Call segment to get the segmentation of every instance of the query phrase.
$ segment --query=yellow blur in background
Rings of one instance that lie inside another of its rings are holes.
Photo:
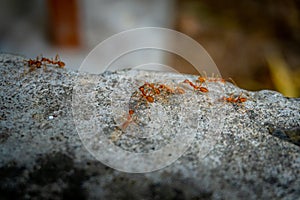
[[[276,90],[288,97],[300,97],[300,2],[292,0],[288,1],[275,0],[247,1],[235,1],[203,0],[199,1],[191,0],[178,0],[178,4],[177,22],[176,26],[178,30],[196,39],[199,43],[203,45],[213,58],[222,74],[224,78],[232,77],[240,87],[250,90],[256,90],[267,89]]]

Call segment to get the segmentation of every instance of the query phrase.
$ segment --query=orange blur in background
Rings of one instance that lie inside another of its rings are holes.
[[[50,31],[51,37],[52,42],[57,45],[62,46],[75,47],[79,46],[79,39],[80,41],[79,34],[78,6],[76,0],[48,0],[49,20],[49,26],[51,27]]]

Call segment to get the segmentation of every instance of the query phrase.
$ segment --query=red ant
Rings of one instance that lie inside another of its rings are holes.
[[[127,118],[125,122],[120,125],[117,125],[118,128],[122,130],[121,131],[123,132],[119,133],[116,131],[112,133],[111,138],[111,139],[113,142],[117,140],[124,132],[129,125],[133,122],[134,122],[133,114],[135,113],[134,110],[130,109],[128,112]]]
[[[197,86],[187,79],[186,80],[185,79],[183,83],[187,83],[196,90],[200,90],[198,91],[203,92],[205,93],[209,91],[206,87],[202,87],[201,85],[199,86]]]
[[[198,79],[198,80],[201,84],[207,81],[208,82],[219,82],[224,83],[227,81],[225,79],[221,78],[212,78],[214,77],[207,78],[199,76]]]
[[[220,100],[223,100],[225,102],[233,103],[238,105],[242,105],[240,106],[244,107],[244,104],[242,104],[248,100],[246,97],[242,97],[242,92],[239,96],[235,97],[234,96],[232,93],[229,97],[224,97]]]
[[[234,103],[243,103],[247,101],[247,98],[246,97],[242,97],[242,92],[238,97],[234,97],[232,93],[229,97],[224,97],[221,99],[227,102]]]
[[[30,68],[29,70],[30,72],[35,70],[37,68],[41,68],[42,64],[44,66],[44,70],[46,70],[46,64],[49,64],[56,65],[61,68],[64,68],[65,64],[64,62],[60,61],[58,53],[55,58],[56,59],[50,59],[45,57],[41,57],[41,60],[38,56],[36,59],[33,59],[25,60]]]
[[[208,82],[219,82],[224,83],[227,81],[224,79],[217,76],[215,78],[213,73],[212,77],[207,77],[206,73],[204,72],[205,75],[204,76],[200,76],[199,75],[198,80],[201,84],[207,81]]]
[[[128,112],[127,120],[122,124],[120,128],[123,130],[125,130],[129,125],[129,124],[133,122],[133,118],[134,110],[130,109]]]

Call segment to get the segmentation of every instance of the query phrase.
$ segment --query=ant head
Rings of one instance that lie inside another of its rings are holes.
[[[199,76],[198,79],[200,82],[205,82],[206,78]]]
[[[242,102],[246,102],[247,100],[247,98],[245,97],[239,97],[239,101]]]
[[[134,110],[129,109],[131,110],[129,110],[129,115],[133,115],[134,114]]]

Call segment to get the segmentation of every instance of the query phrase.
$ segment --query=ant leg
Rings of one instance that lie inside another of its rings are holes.
[[[248,100],[246,97],[242,97],[244,93],[245,92],[241,92],[239,96],[238,97],[239,100],[243,109],[243,112],[246,112],[247,110],[244,103]],[[245,94],[244,96],[246,96]]]
[[[60,57],[57,53],[54,60],[55,62],[56,65],[60,60]],[[54,64],[54,63],[53,62],[53,64]]]
[[[126,121],[119,126],[123,132],[126,130],[129,125],[133,122],[130,116],[128,116]]]
[[[211,105],[212,105],[212,101],[210,97],[208,95],[208,91],[203,94],[205,94],[207,99],[209,102],[207,102]]]
[[[42,62],[43,56],[43,54],[40,54],[38,57],[40,62],[41,60]]]
[[[228,78],[229,82],[233,83],[237,88],[238,86],[234,80],[230,77]]]
[[[117,120],[120,120],[127,119],[119,124],[113,125],[113,127],[117,127],[115,128],[122,130],[123,133],[129,125],[133,122],[134,122],[132,115],[131,116],[128,112],[125,116],[123,115]]]
[[[58,54],[56,54],[55,58],[52,60],[55,62],[59,61],[58,60]]]
[[[203,71],[204,75],[204,78],[207,79],[208,77],[206,71]]]
[[[24,64],[24,71],[22,75],[20,76],[24,76],[30,71],[27,71],[27,67],[29,67],[29,61],[27,60],[23,60]]]
[[[110,140],[113,142],[115,142],[125,133],[118,127],[116,127],[115,131],[112,132],[110,136]]]
[[[175,88],[175,93],[178,94],[184,94],[185,92],[186,91],[182,88],[178,87]]]
[[[214,81],[215,76],[214,72],[213,74],[212,72],[212,76],[211,76]]]
[[[43,71],[46,72],[47,72],[47,68],[46,63],[41,64],[43,65]]]
[[[205,86],[208,87],[207,83],[205,82],[208,81],[207,73],[204,71],[203,70],[204,75],[203,77],[201,73],[200,72],[201,78],[202,76],[203,81],[200,86],[204,83],[205,83]]]
[[[183,82],[179,82],[179,86],[180,86],[187,90],[193,90],[193,91],[195,90],[190,87],[190,86]]]
[[[242,112],[245,113],[247,110],[245,106],[244,102],[239,102],[238,105],[239,105]]]

